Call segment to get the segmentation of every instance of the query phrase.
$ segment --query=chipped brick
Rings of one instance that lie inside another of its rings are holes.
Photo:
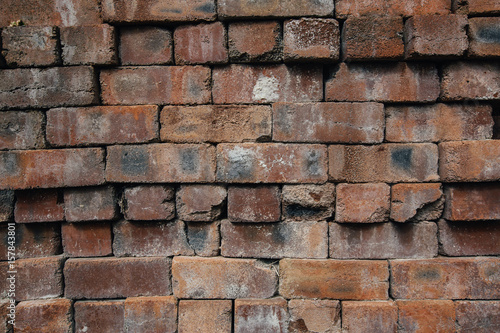
[[[178,191],[176,199],[178,216],[181,220],[188,221],[215,221],[222,213],[222,209],[224,205],[227,193],[225,187],[213,185],[182,185]]]
[[[443,193],[441,189],[441,184],[437,183],[432,184],[396,184],[392,186],[391,199],[391,219],[397,222],[415,221],[434,220],[439,218],[442,213],[444,205],[444,200]]]
[[[335,207],[335,185],[330,183],[319,185],[284,185],[282,189],[282,198],[283,202],[282,206],[283,216],[287,219],[301,221],[306,220],[316,221],[328,219],[333,215]]]
[[[122,211],[126,220],[172,220],[175,216],[174,189],[171,187],[160,185],[140,185],[142,186],[126,187],[123,193]]]
[[[341,325],[340,302],[332,300],[304,300],[294,299],[289,301],[288,305],[290,317],[289,326],[289,333],[299,333],[307,331],[322,333],[341,333]]]

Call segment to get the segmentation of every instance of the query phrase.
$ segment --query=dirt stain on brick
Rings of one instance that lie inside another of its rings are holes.
[[[480,40],[485,43],[489,43],[500,44],[500,27],[484,27],[479,30],[477,35],[479,40]]]
[[[193,149],[185,149],[180,152],[180,157],[181,167],[184,172],[191,173],[195,173],[198,171],[199,165],[199,154],[197,150]]]
[[[401,149],[397,149],[391,152],[391,160],[392,164],[398,167],[406,170],[410,170],[412,167],[412,161],[413,149],[411,148],[403,148]]]
[[[127,149],[122,152],[121,161],[122,171],[127,175],[138,175],[147,173],[149,166],[149,156],[147,152],[143,148],[137,147],[133,147],[128,149]]]

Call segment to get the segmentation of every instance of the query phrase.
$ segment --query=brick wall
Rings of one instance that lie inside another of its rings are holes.
[[[500,332],[500,2],[493,0],[189,0],[3,0],[0,15],[1,41],[0,76],[0,332],[10,332],[9,316],[11,301],[16,303],[16,332]],[[9,235],[15,222],[16,298],[9,297]]]

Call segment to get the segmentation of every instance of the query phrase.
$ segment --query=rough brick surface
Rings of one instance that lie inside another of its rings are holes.
[[[12,220],[13,216],[14,208],[14,200],[15,198],[14,191],[2,190],[0,190],[0,222],[4,222]]]
[[[332,300],[302,300],[294,299],[289,301],[288,305],[289,311],[289,332],[296,333],[307,331],[322,333],[341,333],[341,327],[340,302]]]
[[[335,185],[330,183],[319,185],[285,185],[282,189],[282,216],[286,219],[302,221],[303,220],[307,220],[316,221],[328,219],[333,215],[335,207]]]
[[[397,332],[398,309],[397,306],[394,302],[390,301],[366,302],[355,302],[347,301],[342,303],[342,325],[343,331],[350,332],[356,332],[363,333],[367,332],[374,333],[385,332],[383,333]]]
[[[172,220],[175,216],[174,189],[171,187],[159,185],[141,185],[143,186],[128,187],[123,191],[122,211],[126,220]]]
[[[226,188],[222,186],[206,185],[183,185],[177,192],[176,205],[179,218],[185,221],[215,221],[222,213],[227,194]]]
[[[56,257],[51,257],[16,260],[15,267],[17,271],[16,280],[16,293],[15,297],[17,301],[59,297],[63,292],[62,269],[63,259],[60,255]]]
[[[446,101],[479,100],[491,100],[500,98],[500,64],[492,62],[456,62],[443,66],[443,74],[441,82],[441,98]]]
[[[232,300],[181,300],[179,303],[179,333],[203,332],[212,333],[230,333],[232,324]]]
[[[500,220],[500,185],[497,183],[490,184],[466,184],[449,185],[445,187],[446,205],[445,204],[444,218],[455,221],[484,220]]]
[[[222,0],[217,2],[217,13],[223,18],[243,18],[266,17],[277,17],[304,16],[332,16],[334,5],[331,1],[323,0],[316,1],[312,0],[290,1],[292,0],[273,0],[260,3],[256,3],[251,0]]]
[[[287,301],[282,298],[274,298],[266,300],[242,299],[235,300],[234,307],[234,333],[257,332],[269,332],[284,333],[288,332],[288,322]]]
[[[61,201],[57,190],[51,190],[25,191],[21,191],[17,192],[14,214],[14,218],[17,223],[46,222],[57,221],[62,221],[64,218],[64,206]]]
[[[195,252],[197,256],[207,257],[211,257],[219,255],[220,239],[220,222],[205,223],[207,222],[191,223],[187,223],[187,232],[188,242],[190,246]]]
[[[492,222],[488,221],[478,221],[473,223],[441,220],[438,224],[439,228],[440,252],[448,256],[464,256],[487,255],[500,255],[500,223],[497,221]]]
[[[239,22],[229,23],[228,28],[228,39],[229,57],[232,62],[278,62],[282,60],[283,50],[282,31],[280,23],[275,21],[251,21],[249,22]]]
[[[124,300],[117,300],[115,301],[80,301],[74,303],[74,326],[75,333],[96,332],[124,332]]]
[[[496,301],[456,301],[457,332],[463,333],[468,332],[492,332],[500,330],[500,320],[498,314],[500,310],[500,302]]]
[[[469,33],[471,38],[468,55],[472,57],[500,57],[500,42],[498,39],[500,20],[498,17],[479,17],[469,19]],[[500,5],[499,10],[500,12]]]
[[[391,219],[397,222],[433,220],[438,219],[442,214],[444,203],[443,193],[441,189],[441,184],[437,183],[430,184],[397,184],[392,186],[391,197],[391,211],[390,215]]]
[[[64,223],[61,227],[61,235],[63,248],[65,254],[71,257],[92,257],[107,256],[112,254],[112,235],[110,223],[95,222],[97,223]]]
[[[336,216],[335,220],[338,222],[357,222],[362,223],[383,222],[388,219],[390,207],[390,186],[383,183],[376,183],[372,184],[340,184],[337,186],[336,212]]]
[[[35,332],[72,333],[72,304],[70,300],[64,299],[55,299],[51,300],[23,301],[16,306],[16,320],[15,331],[24,333]]]
[[[66,220],[70,222],[87,221],[110,220],[115,218],[117,214],[117,206],[115,198],[115,192],[114,188],[110,186],[104,187],[64,190],[65,214]]]
[[[417,329],[423,332],[455,332],[455,306],[453,302],[449,300],[414,300],[410,301],[396,301],[399,311],[399,320],[398,320],[400,327],[403,331],[411,331]]]
[[[150,26],[152,27],[125,27],[120,30],[120,41],[119,48],[121,64],[126,65],[146,65],[169,64],[173,63],[173,40],[171,31],[163,28]]]
[[[338,0],[335,4],[336,6],[335,11],[336,17],[344,19],[350,16],[380,15],[403,16],[409,16],[427,14],[449,14],[451,7],[451,1],[447,0],[432,0],[420,3],[412,0],[375,0]]]
[[[228,192],[228,219],[234,222],[275,222],[280,220],[281,216],[281,194],[279,188],[275,186],[259,186],[257,187],[229,187]]]
[[[15,230],[16,234],[15,251],[16,259],[54,256],[61,253],[61,234],[60,225],[57,223],[34,223],[32,224],[15,224]],[[8,256],[8,233],[9,229],[6,224],[2,224],[0,227],[1,242],[0,240],[0,260],[7,260]]]
[[[470,14],[487,14],[491,13],[492,14],[496,14],[500,13],[500,4],[495,0],[467,0],[468,8]]]
[[[43,148],[45,144],[45,140],[44,136],[43,127],[44,118],[42,113],[34,111],[26,112],[11,111],[9,112],[2,112],[2,117],[0,120],[0,149],[30,149]]]
[[[137,297],[127,298],[124,303],[124,332],[144,332],[149,330],[153,330],[158,333],[175,333],[177,328],[177,300],[172,296],[157,296],[155,297]]]
[[[118,59],[115,41],[116,39],[114,27],[104,24],[100,25],[75,27],[67,27],[61,28],[61,32],[62,60],[65,65],[105,65],[116,64]]]

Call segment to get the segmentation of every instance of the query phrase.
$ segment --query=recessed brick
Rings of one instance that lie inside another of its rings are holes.
[[[498,315],[500,311],[500,301],[455,301],[456,307],[457,332],[463,333],[468,332],[492,332],[500,330],[500,319]]]
[[[431,0],[424,3],[416,3],[412,0],[337,0],[335,3],[335,16],[338,18],[344,19],[350,16],[382,15],[385,16],[410,16],[428,14],[441,14],[445,15],[450,13],[451,5],[451,1],[447,0]]]
[[[125,188],[123,196],[122,207],[122,211],[126,220],[172,220],[175,216],[174,189],[171,187],[160,185],[140,185],[142,186],[129,187]]]
[[[190,246],[195,252],[196,256],[213,257],[219,255],[220,241],[220,222],[205,223],[207,222],[194,223],[192,222],[187,224],[187,230],[188,242]]]
[[[331,1],[325,0],[308,0],[296,2],[297,1],[283,0],[272,0],[256,4],[253,0],[222,0],[217,2],[217,11],[220,18],[244,18],[267,17],[282,17],[305,16],[331,16],[333,13],[334,5]]]
[[[388,219],[390,208],[390,186],[383,183],[377,183],[373,184],[341,184],[337,185],[336,196],[337,194],[336,205],[336,216],[335,220],[338,222],[357,222],[362,223],[383,222]]]
[[[341,332],[341,325],[340,302],[332,300],[303,300],[293,299],[288,302],[289,313],[290,317],[289,327],[289,331],[296,333],[306,331],[322,333],[328,333]]]
[[[60,223],[28,223],[26,224],[15,224],[15,255],[16,259],[21,259],[53,256],[61,254],[61,238]],[[2,224],[0,227],[0,260],[7,260],[8,257],[9,237],[8,231],[13,229],[6,224]]]
[[[107,256],[112,254],[112,238],[111,227],[109,223],[96,222],[98,223],[64,223],[61,228],[62,242],[64,254],[70,257],[92,257]]]
[[[317,221],[329,219],[333,214],[335,207],[335,185],[330,183],[319,185],[284,185],[282,189],[282,213],[284,218],[292,220],[303,221]]]
[[[57,221],[62,221],[64,218],[64,206],[59,198],[57,190],[51,190],[23,191],[17,192],[16,199],[17,197],[14,213],[14,218],[17,223],[46,222]]]
[[[279,221],[281,217],[281,194],[279,188],[276,186],[259,186],[257,187],[229,187],[228,192],[228,219],[234,222],[272,222]]]
[[[403,301],[396,301],[399,311],[399,327],[404,331],[411,331],[417,328],[424,332],[455,332],[455,306],[452,300],[421,300]]]
[[[9,112],[2,112],[2,117],[0,120],[0,149],[13,149],[17,150],[22,149],[30,149],[43,148],[45,144],[45,140],[43,130],[43,126],[44,118],[42,113],[34,111],[26,112],[11,111]]]
[[[31,332],[42,332],[65,333],[72,332],[72,301],[65,299],[54,299],[50,300],[41,300],[20,302],[16,307],[15,331],[28,333]]]
[[[500,98],[500,64],[496,62],[454,62],[443,67],[443,71],[441,83],[441,99],[445,101],[480,100],[494,100]]]
[[[115,192],[114,188],[110,186],[105,187],[74,189],[69,189],[64,191],[65,213],[66,220],[69,222],[88,221],[92,221],[113,220],[117,215],[117,205],[115,197]]]
[[[125,332],[143,332],[152,330],[158,333],[173,333],[177,332],[177,300],[172,296],[157,296],[155,297],[137,297],[127,298],[124,303],[124,326]]]
[[[179,303],[179,333],[202,332],[211,332],[230,333],[232,324],[232,300],[181,300]]]
[[[342,303],[342,325],[343,331],[357,333],[374,332],[396,332],[398,327],[398,309],[396,305],[393,301],[361,302],[355,302],[347,301]]]
[[[76,333],[93,332],[124,332],[124,300],[117,300],[115,301],[79,301],[74,303],[74,329]]]
[[[0,222],[4,222],[12,220],[14,211],[14,197],[15,199],[14,191],[4,190],[0,190]]]
[[[449,185],[445,187],[446,205],[445,204],[444,218],[454,221],[467,221],[490,220],[500,220],[500,185],[497,183],[485,184],[463,184]]]
[[[495,0],[467,0],[468,10],[469,13],[474,15],[479,14],[496,14],[500,13],[500,4]]]
[[[125,27],[120,30],[120,44],[119,48],[120,54],[121,64],[126,65],[152,65],[169,64],[173,63],[173,40],[171,31],[160,27],[141,27]]]
[[[469,30],[470,42],[468,55],[471,57],[500,57],[500,42],[499,38],[500,30],[500,18],[496,17],[478,17],[478,18],[469,18]],[[499,7],[499,13],[500,11],[500,5]]]
[[[282,60],[283,54],[283,45],[281,23],[274,21],[253,21],[251,22],[239,22],[229,23],[228,28],[228,39],[229,57],[232,62],[278,62]]]
[[[280,297],[269,299],[264,300],[260,299],[239,299],[235,300],[234,319],[234,333],[257,332],[269,332],[284,333],[288,332],[288,323],[289,319],[287,305],[287,301]]]
[[[182,185],[177,192],[176,202],[178,215],[181,220],[188,221],[215,221],[222,213],[227,194],[226,187],[214,185]]]
[[[440,252],[445,255],[450,256],[467,256],[490,255],[500,255],[500,225],[499,221],[480,221],[472,223],[468,222],[462,222],[441,220],[438,224],[439,228]]]
[[[444,204],[444,198],[440,183],[432,183],[427,184],[396,184],[392,186],[391,197],[391,219],[397,222],[433,220],[438,219],[442,215]]]

